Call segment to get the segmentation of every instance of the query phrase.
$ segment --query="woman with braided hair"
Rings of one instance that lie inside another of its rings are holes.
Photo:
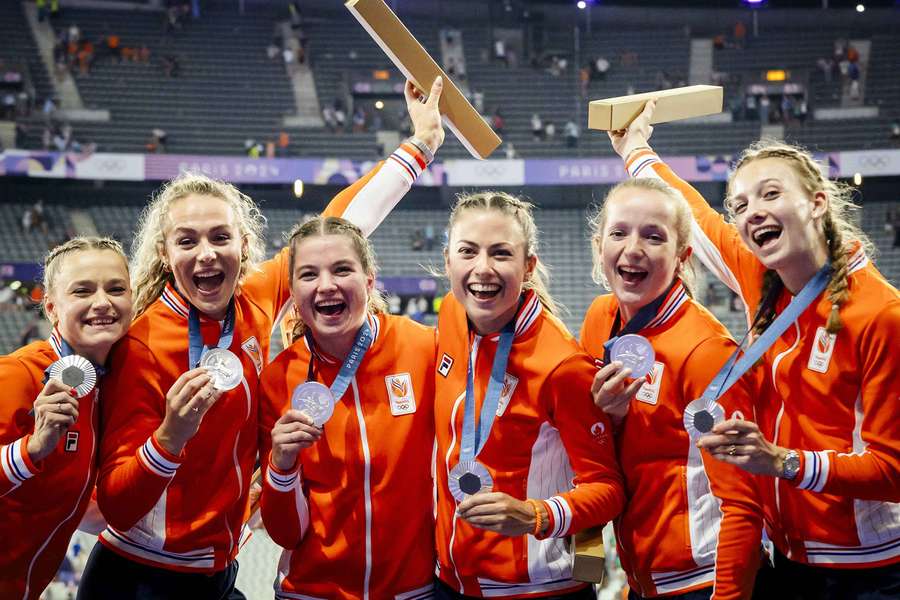
[[[773,555],[777,587],[768,598],[896,598],[900,591],[900,429],[896,416],[900,389],[892,354],[900,328],[900,295],[868,259],[869,241],[849,218],[851,189],[825,178],[808,151],[779,142],[757,142],[742,154],[729,181],[725,204],[731,223],[726,223],[689,184],[677,177],[648,146],[654,101],[627,129],[609,135],[632,177],[659,177],[680,191],[690,204],[695,220],[695,253],[724,282],[744,299],[753,336],[766,348],[758,367],[764,370],[755,421],[729,419],[718,424],[697,443],[717,458],[763,477],[767,533],[775,548]]]

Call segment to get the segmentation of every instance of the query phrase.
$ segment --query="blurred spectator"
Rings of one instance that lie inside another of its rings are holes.
[[[294,68],[295,58],[295,54],[293,49],[289,47],[285,47],[282,52],[283,59],[289,74],[290,73],[293,74]]]
[[[564,127],[564,134],[566,138],[566,146],[570,148],[577,147],[580,134],[579,128],[574,121],[570,119],[566,123]]]
[[[594,68],[593,73],[597,79],[601,80],[605,80],[608,72],[610,68],[610,63],[605,57],[601,56],[595,59],[594,64]]]
[[[785,125],[789,125],[793,122],[794,112],[794,106],[793,99],[787,94],[783,94],[781,102],[781,110],[782,120]]]
[[[547,140],[551,140],[555,137],[556,131],[554,123],[550,122],[546,122],[544,129],[544,138]]]
[[[84,76],[88,75],[94,61],[95,51],[93,43],[89,40],[83,40],[79,45],[77,55],[80,74]]]
[[[733,33],[735,48],[741,50],[745,47],[747,30],[746,27],[742,21],[737,21],[734,26]]]
[[[769,112],[771,103],[768,95],[763,94],[759,100],[759,119],[761,124],[765,125],[769,124],[770,120],[770,116]]]
[[[180,62],[177,56],[172,54],[162,56],[161,63],[165,76],[171,78],[179,77],[180,69]]]
[[[352,131],[355,133],[361,133],[366,131],[367,119],[367,115],[362,106],[358,106],[354,111],[352,118]]]
[[[411,241],[411,249],[414,251],[422,251],[425,246],[425,238],[422,229],[416,229],[413,233]]]
[[[433,249],[435,241],[435,231],[434,227],[431,223],[427,223],[424,230],[425,242],[425,250],[430,251]]]
[[[505,41],[502,39],[496,39],[494,42],[494,57],[497,61],[502,62],[505,66],[509,66],[507,54]]]
[[[277,39],[273,39],[273,41],[267,46],[266,51],[267,56],[270,60],[274,60],[280,53],[280,48]]]
[[[330,105],[325,105],[322,109],[322,114],[323,120],[328,128],[333,132],[335,132],[337,128],[337,124],[334,107]]]
[[[895,118],[890,125],[890,138],[892,141],[896,141],[900,140],[900,120]]]
[[[591,71],[590,67],[584,66],[579,71],[579,88],[580,94],[583,99],[587,97],[591,76]]]
[[[484,95],[482,91],[478,90],[473,90],[472,94],[473,104],[475,109],[481,114],[484,112]]]
[[[847,69],[847,74],[850,81],[849,90],[849,95],[851,99],[856,100],[860,99],[860,84],[859,80],[861,75],[860,68],[857,62],[849,62]]]
[[[121,62],[122,58],[122,51],[120,37],[115,34],[111,34],[105,37],[105,53],[113,57],[118,61]]]
[[[167,132],[160,128],[153,128],[149,139],[145,146],[148,153],[166,153],[167,136]]]
[[[265,149],[263,145],[252,138],[247,138],[244,143],[244,147],[246,154],[249,158],[256,159],[260,158]]]
[[[795,109],[794,113],[798,121],[803,125],[808,115],[808,104],[807,100],[805,96],[798,96],[796,102],[794,103]]]
[[[499,108],[497,108],[492,116],[491,125],[495,132],[499,135],[503,135],[505,124],[505,120]]]
[[[511,160],[518,158],[515,148],[512,142],[506,142],[505,147],[505,155],[506,159]]]
[[[534,113],[531,117],[531,129],[534,141],[541,141],[545,135],[543,123],[538,113]]]
[[[290,135],[285,131],[283,130],[278,133],[277,150],[278,155],[282,157],[287,157],[289,153]]]
[[[339,98],[334,101],[334,114],[337,127],[338,131],[345,131],[347,119],[346,112],[344,108],[343,103]]]

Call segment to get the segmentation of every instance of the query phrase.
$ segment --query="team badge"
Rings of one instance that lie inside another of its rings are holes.
[[[646,377],[647,381],[641,386],[635,396],[636,399],[642,402],[653,405],[657,404],[659,392],[664,370],[664,365],[659,362],[654,362],[652,368]]]
[[[389,397],[392,415],[397,416],[414,413],[416,410],[416,404],[410,375],[408,373],[392,374],[385,377],[385,383]]]
[[[251,336],[241,344],[241,347],[251,360],[255,367],[258,376],[263,366],[261,350],[258,342],[255,336]]]
[[[504,414],[518,383],[518,378],[507,373],[505,373],[503,383],[501,390],[496,413],[498,417]]]
[[[836,334],[828,333],[824,327],[819,327],[816,333],[813,347],[811,351],[807,367],[811,370],[822,373],[826,373],[829,367],[831,358],[834,350],[836,339]]]

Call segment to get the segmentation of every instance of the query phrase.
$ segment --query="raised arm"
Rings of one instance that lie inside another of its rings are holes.
[[[407,193],[415,180],[431,163],[445,136],[438,107],[443,85],[442,78],[438,77],[433,84],[427,100],[416,92],[415,87],[407,81],[405,92],[408,113],[414,126],[414,136],[404,142],[384,161],[379,162],[371,171],[335,196],[323,212],[324,216],[340,216],[359,226],[365,235],[369,236]]]

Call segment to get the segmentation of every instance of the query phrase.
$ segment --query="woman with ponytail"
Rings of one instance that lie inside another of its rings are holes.
[[[780,142],[760,142],[747,149],[738,160],[728,184],[725,204],[731,223],[725,222],[690,185],[676,176],[649,147],[653,101],[626,130],[610,133],[613,146],[624,160],[630,176],[662,178],[687,198],[695,218],[694,250],[708,268],[740,296],[747,307],[751,337],[761,351],[762,387],[756,406],[756,421],[729,419],[718,424],[698,444],[720,460],[764,476],[767,534],[774,544],[775,588],[756,592],[779,598],[896,598],[900,592],[900,423],[896,418],[900,388],[893,351],[900,331],[900,296],[869,260],[870,242],[851,220],[850,189],[826,178],[808,152]]]

